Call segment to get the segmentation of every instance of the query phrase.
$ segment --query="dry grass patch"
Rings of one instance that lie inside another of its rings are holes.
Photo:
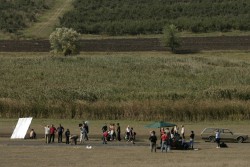
[[[211,166],[215,167],[228,166],[226,167],[237,166],[247,166],[249,162],[249,152],[248,144],[238,145],[233,143],[232,147],[225,149],[216,149],[214,144],[209,143],[201,145],[202,149],[198,151],[188,151],[174,150],[170,153],[165,154],[160,152],[155,153],[151,153],[148,147],[142,147],[138,146],[130,147],[111,147],[107,146],[93,147],[93,149],[89,150],[82,146],[52,147],[54,146],[0,146],[0,151],[1,155],[0,160],[2,166],[10,166],[14,167],[21,166],[38,166],[36,167],[45,166],[58,166],[67,167],[72,166],[76,167],[85,166],[127,166],[131,167],[138,166],[136,167],[155,166],[174,166],[179,167],[183,166],[190,167],[198,167],[202,166],[207,167]]]

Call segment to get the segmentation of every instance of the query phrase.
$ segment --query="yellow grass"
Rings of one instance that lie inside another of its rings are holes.
[[[219,167],[248,166],[249,160],[249,143],[241,144],[229,144],[229,148],[220,149],[216,149],[214,143],[199,143],[196,145],[200,146],[200,150],[196,151],[188,150],[189,151],[179,150],[173,150],[169,153],[161,153],[158,149],[157,153],[151,153],[148,146],[128,146],[126,147],[120,146],[115,147],[106,145],[95,146],[91,149],[86,149],[85,146],[80,145],[74,146],[71,145],[67,146],[55,146],[49,145],[35,146],[16,145],[12,144],[6,145],[0,145],[0,155],[1,166],[8,166],[17,167],[23,166],[27,167],[53,166],[69,167],[96,166],[121,166],[132,167],[171,166],[180,167],[184,166],[189,167]]]

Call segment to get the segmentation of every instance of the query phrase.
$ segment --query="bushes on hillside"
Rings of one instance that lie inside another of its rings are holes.
[[[49,9],[49,7],[53,2],[49,0],[18,0],[14,1],[0,0],[0,5],[1,3],[0,10],[0,31],[12,33],[15,33],[22,29],[26,27],[31,23],[37,21],[37,15],[43,11],[44,10]]]
[[[176,25],[179,30],[184,31],[191,31],[196,33],[201,32],[226,31],[237,30],[250,30],[249,21],[250,1],[246,0],[236,0],[232,1],[226,0],[194,0],[190,1],[184,0],[169,0],[165,1],[145,0],[126,0],[122,1],[108,0],[104,1],[94,0],[86,0],[82,1],[78,0],[74,2],[74,9],[68,12],[62,17],[60,19],[61,26],[73,28],[81,33],[88,34],[101,34],[118,35],[129,34],[133,35],[140,34],[161,34],[164,26],[172,24]]]

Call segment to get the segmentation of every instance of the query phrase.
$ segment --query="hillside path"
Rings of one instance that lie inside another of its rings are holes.
[[[39,21],[35,23],[30,27],[24,31],[24,35],[29,36],[31,36],[37,38],[43,38],[48,39],[49,36],[57,24],[59,24],[59,20],[58,18],[63,15],[66,11],[70,10],[72,6],[72,0],[56,0],[55,4],[50,10],[45,13],[39,18],[38,19]]]

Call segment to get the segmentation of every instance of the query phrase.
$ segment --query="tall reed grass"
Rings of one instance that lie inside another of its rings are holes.
[[[160,120],[185,121],[219,120],[223,119],[238,120],[249,119],[250,77],[250,63],[249,52],[208,52],[193,54],[179,55],[163,52],[139,52],[135,53],[84,53],[78,56],[72,57],[55,57],[45,53],[0,53],[0,118],[9,118],[27,116],[32,116],[38,118],[67,118],[106,119]]]

